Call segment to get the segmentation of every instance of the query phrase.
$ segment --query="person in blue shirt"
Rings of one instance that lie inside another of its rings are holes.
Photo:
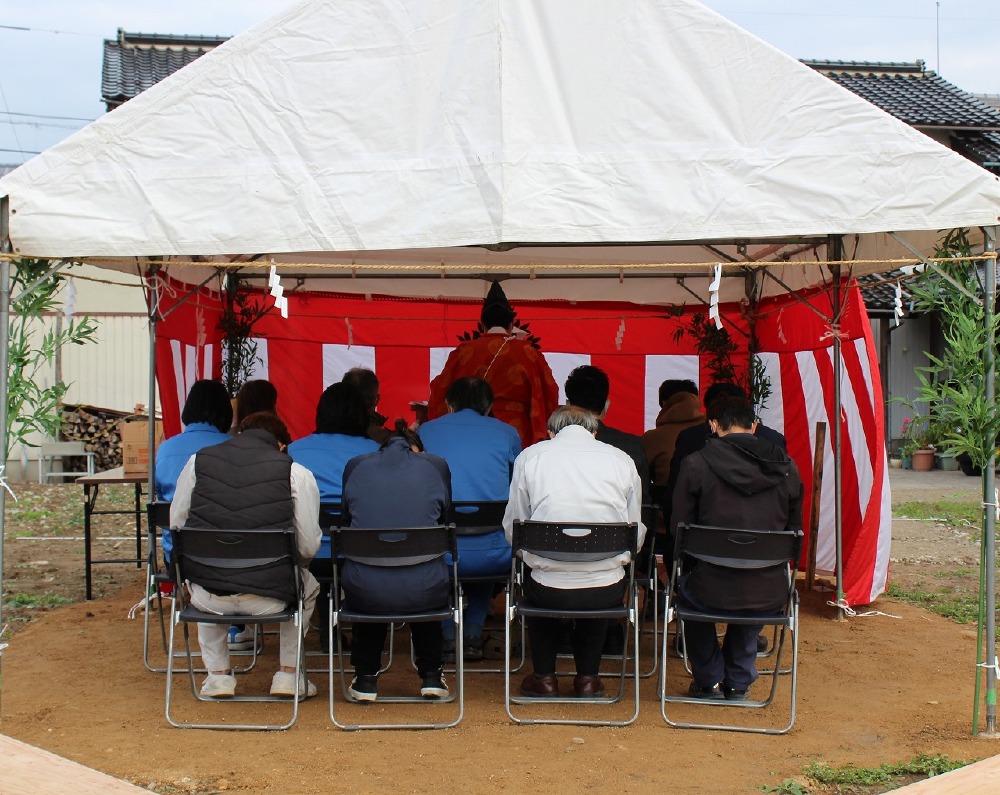
[[[191,457],[205,447],[229,441],[228,432],[232,423],[233,413],[232,404],[226,389],[220,382],[212,380],[199,380],[191,386],[181,414],[181,422],[185,426],[183,432],[163,441],[157,449],[155,455],[154,478],[157,500],[172,501],[177,479]],[[168,528],[163,528],[161,542],[165,558],[169,563],[172,547],[172,539]]]
[[[450,384],[445,400],[450,413],[420,425],[419,433],[426,450],[445,459],[451,471],[452,496],[455,501],[507,501],[514,460],[521,451],[520,437],[512,426],[488,415],[495,399],[490,385],[482,378],[462,377]],[[500,528],[493,533],[474,536],[458,536],[459,577],[481,576],[508,573],[510,566],[511,550]],[[467,601],[464,631],[464,658],[477,661],[483,657],[483,627],[493,593],[493,584],[489,582],[470,582],[462,584]],[[449,621],[443,627],[446,656],[454,653],[454,623]]]
[[[331,384],[322,394],[317,404],[315,432],[292,443],[287,450],[292,459],[312,472],[319,487],[321,504],[341,503],[343,474],[348,461],[358,456],[377,451],[380,445],[368,437],[369,413],[363,394],[355,385],[345,382]],[[324,630],[328,620],[328,591],[332,570],[330,537],[324,535],[320,548],[310,565],[310,570],[320,579],[322,590],[317,603],[317,619],[321,629],[319,634],[322,651],[328,651],[328,635]]]
[[[357,456],[377,451],[380,445],[367,437],[369,419],[367,406],[360,391],[352,384],[342,382],[332,384],[322,393],[317,406],[315,432],[292,443],[287,450],[292,459],[312,471],[320,490],[321,503],[340,503],[344,468],[348,461]],[[330,559],[329,538],[324,538],[320,551],[316,557]]]

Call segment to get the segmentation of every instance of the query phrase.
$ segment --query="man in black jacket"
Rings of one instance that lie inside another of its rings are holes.
[[[573,369],[565,383],[565,393],[568,404],[590,411],[598,420],[597,440],[618,448],[630,456],[635,464],[642,486],[642,502],[647,505],[650,500],[649,490],[650,483],[647,459],[641,437],[606,425],[603,420],[610,405],[609,395],[610,385],[608,375],[599,368],[591,365],[584,365]]]
[[[708,408],[708,421],[714,438],[708,439],[703,449],[690,455],[681,462],[669,528],[675,531],[680,522],[741,529],[768,530],[800,530],[802,525],[802,482],[796,467],[783,448],[754,435],[756,424],[752,404],[744,398],[728,396],[715,399]],[[689,693],[697,698],[743,700],[756,677],[757,638],[763,625],[729,624],[720,650],[714,624],[687,621],[684,638],[694,677]],[[732,594],[740,593],[739,608],[763,616],[781,608],[788,593],[787,567],[783,565],[737,573],[700,561],[678,584],[680,599],[697,609],[733,609]]]

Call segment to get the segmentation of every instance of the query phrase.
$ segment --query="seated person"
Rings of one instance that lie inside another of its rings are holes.
[[[204,447],[227,441],[233,415],[232,406],[228,393],[220,382],[211,380],[199,380],[192,385],[181,413],[181,421],[184,426],[183,432],[163,441],[155,451],[154,480],[157,500],[172,501],[178,476],[191,457]],[[172,541],[168,528],[163,528],[161,543],[165,559],[169,564]]]
[[[452,498],[456,501],[507,501],[513,463],[521,449],[520,437],[513,427],[488,415],[493,403],[493,392],[488,383],[480,378],[464,377],[456,380],[445,393],[449,414],[422,424],[419,431],[426,450],[445,459],[451,471]],[[474,536],[458,536],[459,577],[505,575],[510,570],[511,549],[498,525],[494,533]],[[493,582],[469,582],[462,585],[467,602],[464,618],[464,655],[466,660],[478,660],[483,658],[483,627],[493,593]],[[454,654],[454,622],[444,624],[445,655]]]
[[[376,529],[436,526],[446,522],[451,499],[449,467],[443,458],[424,452],[420,438],[399,418],[395,430],[378,451],[354,458],[345,467],[342,492],[342,518],[344,526]],[[442,557],[427,562],[401,567],[382,567],[349,560],[344,563],[341,583],[348,605],[360,611],[381,612],[415,612],[437,609],[447,604],[451,588],[448,566]],[[356,623],[352,628],[351,661],[356,671],[348,692],[356,701],[369,702],[377,700],[377,682],[388,625],[384,623]],[[446,698],[449,692],[442,675],[442,622],[415,622],[409,626],[421,683],[420,694],[426,698]]]
[[[277,414],[276,406],[278,398],[277,390],[271,382],[265,379],[256,379],[245,382],[237,392],[235,410],[231,434],[235,435],[239,423],[246,417],[253,413],[266,412]]]
[[[740,529],[775,530],[802,529],[802,482],[795,464],[781,446],[754,435],[757,424],[751,402],[742,396],[722,396],[706,407],[711,436],[702,449],[682,459],[673,501],[670,529],[675,533],[679,522]],[[685,621],[684,638],[693,674],[689,695],[706,699],[746,700],[748,690],[758,675],[755,664],[758,647],[757,638],[764,625],[729,624],[720,650],[714,623]],[[700,561],[678,582],[679,599],[696,609],[744,610],[747,615],[772,615],[784,605],[789,590],[786,565],[737,572]]]
[[[355,386],[360,392],[366,404],[369,419],[367,430],[367,436],[378,444],[382,444],[393,432],[384,427],[387,418],[376,410],[380,399],[380,382],[376,375],[371,369],[356,367],[349,370],[342,376],[342,382]]]
[[[247,416],[238,427],[238,434],[221,444],[204,448],[189,460],[179,476],[170,510],[171,527],[217,528],[221,529],[295,528],[304,596],[301,632],[305,635],[320,586],[306,567],[320,545],[321,532],[318,524],[319,492],[313,475],[284,452],[291,439],[283,422],[274,414],[262,412]],[[201,689],[203,697],[233,697],[237,685],[229,664],[227,629],[223,624],[198,624],[198,641],[208,673]],[[316,695],[316,687],[295,669],[298,627],[292,622],[281,622],[279,630],[279,668],[272,680],[270,695],[308,697]],[[223,615],[249,611],[255,614],[279,613],[287,605],[278,599],[251,594],[219,594],[191,582],[190,601],[198,610]]]
[[[316,479],[320,494],[321,503],[340,503],[344,469],[347,462],[356,456],[376,451],[379,445],[367,436],[369,417],[366,404],[360,392],[352,384],[342,382],[332,384],[322,394],[316,408],[316,432],[291,443],[287,451],[293,460],[310,470]],[[327,579],[332,577],[330,541],[325,536],[310,568],[316,576]],[[329,636],[326,629],[328,618],[328,585],[321,589],[318,605],[321,647],[323,651],[328,651]]]
[[[646,532],[641,520],[641,483],[632,459],[623,451],[595,439],[599,424],[592,412],[568,405],[557,409],[548,420],[549,439],[526,448],[515,461],[507,509],[503,523],[509,542],[515,521],[529,520],[560,522],[638,523],[640,547]],[[596,561],[579,562],[554,560],[526,554],[523,561],[531,571],[523,586],[526,597],[533,604],[544,607],[575,609],[595,609],[620,606],[625,596],[627,555]],[[523,680],[520,690],[526,696],[558,696],[558,681],[554,671],[559,639],[559,618],[531,618],[528,623],[534,673]],[[575,620],[572,641],[577,673],[573,689],[578,696],[599,696],[604,690],[598,672],[608,624],[606,619]]]
[[[661,383],[658,394],[660,409],[655,421],[655,427],[642,435],[642,442],[649,465],[652,484],[653,501],[666,508],[665,518],[669,518],[669,495],[665,493],[670,473],[670,465],[678,434],[689,427],[703,425],[704,417],[696,386],[693,381],[686,379],[667,379]]]

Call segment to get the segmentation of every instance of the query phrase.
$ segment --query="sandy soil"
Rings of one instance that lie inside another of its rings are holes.
[[[2,657],[0,732],[163,793],[209,793],[448,792],[489,788],[501,792],[611,791],[642,792],[661,787],[689,793],[751,793],[800,775],[808,762],[870,765],[906,760],[922,752],[973,761],[1000,752],[995,740],[971,737],[976,629],[883,597],[872,607],[887,614],[836,621],[825,591],[802,592],[798,718],[790,735],[774,737],[670,729],[661,721],[653,679],[642,680],[640,718],[625,729],[514,726],[503,712],[501,675],[467,675],[466,717],[458,728],[444,732],[342,733],[329,722],[326,675],[313,674],[320,696],[303,704],[298,724],[285,733],[259,734],[176,730],[168,727],[163,716],[164,675],[146,672],[141,659],[141,621],[126,618],[142,590],[141,574],[126,565],[99,568],[98,599],[35,612],[36,620],[15,622],[17,629]],[[28,541],[29,518],[8,522],[4,564],[8,594],[49,592],[79,599],[82,595],[82,555],[79,541]],[[899,522],[895,526],[893,577],[896,581],[976,564],[979,549],[969,535],[925,522]],[[945,496],[975,500],[979,480],[958,474],[893,472],[894,502]],[[197,705],[183,689],[177,706],[231,720],[238,713],[263,716],[261,705],[240,704]],[[247,676],[240,688],[264,690],[275,665],[276,643],[269,641],[259,670]],[[80,495],[73,486],[22,487],[19,497],[37,493],[46,506]],[[382,686],[402,692],[416,685],[416,676],[398,661]],[[412,707],[375,705],[344,714],[370,718],[416,713]],[[678,693],[688,683],[678,660],[668,662],[668,687]],[[103,536],[128,536],[118,517],[109,517]],[[50,516],[49,534],[76,532]],[[420,705],[436,716],[449,709],[443,705]],[[5,610],[5,620],[26,615]],[[574,704],[572,714],[589,710]],[[788,704],[779,699],[775,714]]]

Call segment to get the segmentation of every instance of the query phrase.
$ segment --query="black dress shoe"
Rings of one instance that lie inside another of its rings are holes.
[[[699,684],[695,681],[692,681],[688,691],[688,696],[694,698],[709,700],[724,700],[725,696],[722,689],[718,683],[710,687],[706,687]]]
[[[553,697],[558,696],[558,681],[555,674],[551,674],[539,676],[533,674],[526,677],[522,682],[520,688],[521,695],[529,697]]]
[[[584,698],[601,696],[604,692],[604,686],[598,675],[577,675],[574,679],[573,685],[576,696]]]
[[[733,701],[745,701],[748,697],[748,689],[736,689],[723,685],[722,687],[722,691],[726,700]]]

